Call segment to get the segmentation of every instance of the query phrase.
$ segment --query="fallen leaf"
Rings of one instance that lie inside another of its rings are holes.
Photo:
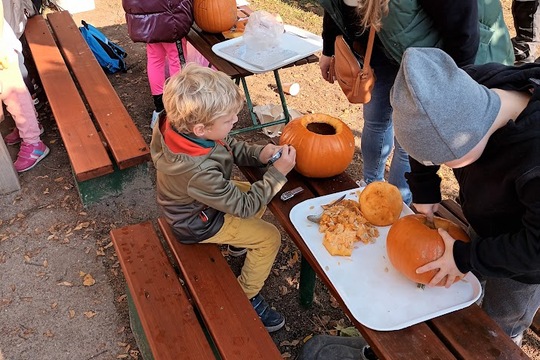
[[[85,286],[91,286],[95,284],[96,282],[94,278],[89,274],[84,275],[83,284]]]
[[[117,302],[121,302],[125,300],[127,297],[127,295],[125,294],[120,296],[116,299]]]
[[[93,311],[87,311],[83,313],[85,314],[84,315],[88,318],[92,318],[97,315],[97,313]]]
[[[75,317],[75,311],[72,309],[70,309],[69,312],[69,317],[70,319]]]
[[[50,338],[54,337],[54,333],[50,330],[48,330],[44,333],[43,334],[43,335]]]
[[[55,302],[51,304],[51,308],[53,309],[57,308],[58,304],[59,303]]]
[[[59,283],[56,285],[71,287],[73,286],[73,284],[67,281],[64,281]]]
[[[74,231],[84,229],[82,228],[87,228],[90,224],[90,222],[84,222],[77,224],[77,226],[73,229]]]

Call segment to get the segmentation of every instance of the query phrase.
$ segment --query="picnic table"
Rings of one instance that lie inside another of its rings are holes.
[[[257,130],[270,126],[287,123],[290,119],[290,115],[288,110],[284,91],[279,73],[280,69],[312,63],[318,62],[319,58],[316,55],[312,54],[300,59],[286,64],[276,69],[272,70],[276,84],[276,90],[279,95],[284,116],[283,118],[270,122],[262,124],[259,122],[253,110],[253,103],[250,94],[246,78],[256,74],[219,56],[212,50],[213,46],[227,40],[222,33],[209,33],[202,30],[194,23],[186,37],[187,41],[209,61],[209,65],[214,67],[230,76],[235,81],[237,85],[242,85],[252,123],[252,125],[244,128],[233,130],[231,134]],[[250,7],[243,5],[237,7],[237,18],[244,19],[250,15],[253,11]]]
[[[378,331],[369,328],[355,318],[330,279],[292,223],[289,217],[292,208],[303,201],[316,197],[352,189],[358,187],[355,181],[344,173],[331,178],[321,179],[306,178],[293,170],[287,175],[288,181],[282,190],[270,203],[268,207],[287,232],[301,253],[300,302],[307,307],[311,306],[316,276],[322,281],[340,304],[342,309],[367,341],[380,359],[415,359],[527,359],[527,356],[476,303],[462,309],[394,331]],[[251,183],[261,179],[265,169],[249,167],[240,167],[243,173]],[[299,186],[303,187],[304,191],[287,201],[280,200],[280,194]]]

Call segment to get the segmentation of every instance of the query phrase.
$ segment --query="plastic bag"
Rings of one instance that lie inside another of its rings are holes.
[[[284,32],[284,26],[278,14],[277,16],[263,10],[253,12],[249,17],[249,20],[245,28],[243,37],[247,50],[259,51],[274,47],[278,45]]]

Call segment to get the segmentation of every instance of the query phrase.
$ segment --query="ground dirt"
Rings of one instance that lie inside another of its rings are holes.
[[[110,229],[144,221],[155,221],[159,215],[155,200],[154,171],[150,165],[150,181],[125,191],[121,196],[106,199],[84,208],[81,204],[65,150],[49,108],[47,104],[39,109],[40,119],[46,130],[43,139],[51,149],[51,154],[34,169],[20,175],[21,191],[0,197],[0,360],[55,359],[141,359],[129,326],[124,279],[109,236]],[[314,305],[308,310],[301,308],[298,302],[299,252],[271,213],[267,212],[264,218],[277,225],[283,233],[283,245],[263,292],[267,300],[287,317],[287,327],[271,335],[285,358],[296,358],[305,339],[314,334],[336,334],[351,324],[324,286],[318,281],[316,285]],[[95,0],[96,10],[73,15],[77,25],[83,19],[97,27],[127,50],[129,70],[125,73],[110,75],[110,80],[148,144],[151,136],[149,125],[153,106],[146,75],[145,45],[132,43],[127,35],[123,11],[119,0]],[[355,135],[357,150],[353,161],[347,171],[355,180],[361,177],[360,137],[362,129],[362,108],[348,103],[337,86],[328,84],[321,79],[317,63],[281,70],[282,82],[298,82],[301,87],[298,97],[286,96],[289,107],[303,113],[326,113],[340,118],[350,126]],[[264,74],[247,78],[254,105],[279,105],[279,96],[273,91],[274,83],[272,75]],[[540,344],[535,334],[528,332],[523,348],[532,359],[540,359]],[[451,172],[443,170],[445,197],[455,197],[458,192]],[[250,141],[267,141],[268,137],[261,132],[251,132],[237,136]],[[1,135],[6,135],[14,125],[9,118],[0,125]],[[239,128],[250,123],[245,109],[240,116]],[[241,259],[229,259],[234,271],[239,271]],[[504,0],[505,12],[509,17],[509,0]],[[11,156],[16,157],[17,147],[10,147]],[[241,180],[242,175],[236,171],[235,176]],[[257,1],[252,1],[252,6],[257,9]]]

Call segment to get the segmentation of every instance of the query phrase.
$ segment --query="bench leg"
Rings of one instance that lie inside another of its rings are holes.
[[[143,163],[120,171],[115,165],[113,173],[85,181],[81,182],[75,181],[84,207],[90,205],[108,197],[120,196],[125,189],[151,189],[152,185],[150,177],[147,163]]]
[[[299,288],[300,294],[300,304],[305,308],[310,308],[312,304],[314,296],[314,292],[316,277],[315,271],[313,270],[311,266],[303,256],[301,259],[300,280],[300,284]]]
[[[154,358],[150,348],[143,328],[128,287],[126,285],[126,292],[129,312],[130,326],[139,350],[141,355],[144,360],[154,360]]]

